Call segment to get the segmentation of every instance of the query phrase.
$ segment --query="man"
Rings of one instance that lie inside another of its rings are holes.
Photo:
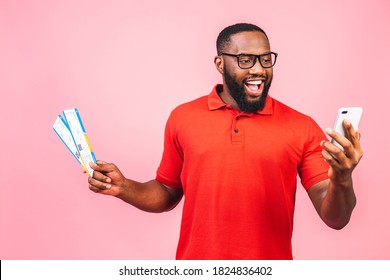
[[[102,161],[91,165],[94,170],[93,178],[89,178],[90,189],[95,192],[118,197],[140,209],[151,212],[168,211],[176,206],[184,194],[185,198],[183,209],[180,237],[176,259],[292,259],[291,243],[296,186],[296,179],[298,175],[320,217],[330,228],[341,229],[348,223],[356,201],[352,183],[352,172],[361,158],[360,133],[355,131],[348,121],[344,122],[347,138],[327,128],[327,134],[343,147],[343,151],[331,143],[313,120],[279,102],[268,95],[277,54],[272,52],[267,36],[263,30],[253,24],[237,24],[226,28],[218,35],[215,65],[223,78],[223,84],[215,86],[211,93],[176,108],[171,114],[166,126],[163,156],[155,179],[145,183],[141,183],[125,178],[116,166]]]

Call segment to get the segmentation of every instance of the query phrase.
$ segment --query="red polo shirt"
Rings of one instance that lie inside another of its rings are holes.
[[[221,100],[217,92],[223,85],[217,85],[209,95],[179,106],[171,114],[166,126],[163,158],[157,172],[156,179],[168,186],[183,189],[185,195],[179,244],[177,250],[177,259],[292,259],[291,242],[297,177],[298,173],[302,184],[306,189],[315,183],[328,178],[327,173],[329,166],[324,162],[321,152],[320,142],[326,138],[323,132],[311,118],[296,111],[268,96],[264,109],[255,113],[241,113]]]

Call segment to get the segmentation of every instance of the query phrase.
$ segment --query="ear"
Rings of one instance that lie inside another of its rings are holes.
[[[214,60],[215,66],[217,70],[220,74],[223,74],[224,72],[224,64],[221,56],[215,56]]]

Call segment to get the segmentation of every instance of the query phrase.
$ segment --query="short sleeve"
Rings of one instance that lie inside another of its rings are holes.
[[[320,142],[327,139],[324,133],[318,125],[313,119],[309,118],[304,149],[303,154],[302,160],[298,170],[302,185],[303,185],[306,190],[312,185],[328,178],[329,164],[324,161],[322,154],[322,147],[320,146]]]
[[[165,129],[164,138],[164,148],[162,158],[159,166],[157,170],[156,179],[165,185],[170,187],[177,188],[182,188],[181,179],[180,180],[183,164],[183,153],[177,138],[177,125],[175,119],[175,111],[173,111],[168,119]]]

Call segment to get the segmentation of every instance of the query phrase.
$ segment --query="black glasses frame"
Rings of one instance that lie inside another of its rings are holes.
[[[244,53],[238,54],[220,53],[223,55],[234,57],[236,57],[238,66],[242,69],[248,69],[252,68],[256,63],[256,60],[258,60],[260,64],[263,68],[271,68],[275,65],[277,58],[278,54],[274,52],[269,52],[262,54],[258,55],[252,54],[246,54]],[[256,58],[253,60],[253,64],[249,67],[241,67],[239,62],[240,56],[245,56],[245,55],[249,56],[253,56]],[[263,66],[261,58],[264,56],[269,55],[272,54],[276,57],[275,58],[272,65],[270,66]]]

